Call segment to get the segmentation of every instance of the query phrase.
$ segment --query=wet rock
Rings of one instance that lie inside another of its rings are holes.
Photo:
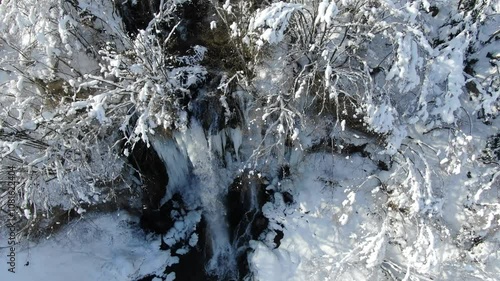
[[[161,235],[161,241],[160,250],[167,250],[168,248],[167,244],[163,241],[163,235],[167,233],[174,225],[177,218],[172,214],[183,212],[183,208],[184,204],[180,195],[175,193],[174,196],[164,204],[160,208],[155,210],[150,208],[145,208],[142,215],[140,219],[140,225],[142,229],[148,232],[152,232]]]
[[[263,231],[267,229],[269,221],[269,219],[264,216],[264,214],[260,211],[258,211],[255,215],[251,224],[251,229],[250,233],[253,240],[259,239],[258,238]]]
[[[429,13],[431,13],[432,17],[436,17],[439,13],[439,8],[435,6],[431,6],[429,9]]]
[[[147,275],[145,276],[140,278],[135,281],[151,281],[158,277],[158,278],[162,278],[161,277],[154,275]]]
[[[257,172],[250,170],[245,170],[242,174],[235,179],[233,183],[229,186],[227,198],[227,217],[229,225],[230,237],[234,247],[238,253],[236,257],[239,276],[241,281],[249,273],[249,269],[247,255],[250,249],[247,243],[251,240],[257,240],[262,232],[268,228],[268,219],[262,214],[262,206],[270,200],[269,196],[266,192],[266,178],[260,177]]]
[[[187,1],[178,7],[176,13],[178,17],[182,19],[182,21],[178,28],[179,32],[177,32],[178,40],[176,40],[179,45],[178,47],[181,51],[187,49],[192,46],[197,45],[204,45],[201,39],[202,35],[200,34],[209,23],[205,19],[207,15],[207,11],[212,10],[211,7],[210,2],[206,0],[190,0],[192,1]]]
[[[136,177],[142,179],[143,183],[142,202],[143,208],[155,210],[159,208],[161,199],[165,196],[166,191],[166,187],[168,183],[168,174],[165,165],[152,146],[148,147],[144,142],[140,141],[134,147],[128,159],[132,166],[141,174]]]
[[[163,242],[166,248],[170,250],[172,255],[179,258],[179,262],[172,265],[166,266],[162,276],[154,274],[149,274],[136,281],[147,281],[152,280],[157,277],[164,280],[167,275],[174,272],[177,280],[182,281],[215,281],[220,279],[208,275],[205,270],[205,265],[212,255],[209,233],[208,234],[206,221],[203,217],[196,225],[194,232],[190,233],[186,237],[175,242],[175,244],[168,246]],[[191,210],[185,205],[181,195],[177,193],[157,210],[145,211],[141,219],[141,226],[145,231],[152,232],[162,235],[170,231],[177,221],[182,221],[189,212],[198,210]],[[189,243],[194,233],[198,238],[195,245]]]
[[[217,277],[211,276],[208,275],[205,270],[205,266],[207,262],[211,257],[211,248],[209,244],[209,237],[207,237],[207,227],[206,220],[203,218],[199,223],[196,228],[197,229],[196,233],[198,236],[198,241],[195,247],[191,248],[188,253],[179,256],[179,263],[178,263],[166,268],[165,273],[175,272],[176,276],[175,280],[182,281],[214,281],[218,280]]]
[[[367,143],[361,145],[357,145],[349,143],[347,143],[343,145],[342,152],[348,155],[351,155],[357,153],[361,154],[362,157],[369,157],[370,155],[370,153],[366,151]]]
[[[275,235],[273,242],[274,240],[275,246],[276,244],[275,248],[279,248],[279,247],[281,243],[281,241],[284,236],[284,232],[281,230],[274,230],[276,233],[276,237]]]
[[[381,160],[380,159],[377,163],[377,167],[381,170],[385,171],[389,171],[390,167],[389,169],[389,165],[385,162]]]
[[[226,127],[235,128],[241,124],[242,119],[242,115],[236,101],[230,95],[226,96],[226,101],[228,108],[224,108],[220,100],[221,95],[217,93],[210,93],[212,94],[201,95],[196,98],[191,104],[189,108],[192,114],[200,123],[205,131],[212,135],[217,133]]]
[[[493,163],[500,160],[500,133],[498,133],[498,134],[490,136],[487,139],[486,145],[482,152],[481,160],[486,163]]]
[[[135,5],[132,1],[116,1],[116,7],[119,13],[122,18],[123,22],[128,33],[132,35],[136,34],[140,30],[145,29],[153,18],[156,12],[158,13],[160,5],[160,0],[138,0]]]
[[[286,205],[287,204],[292,204],[294,201],[293,195],[290,193],[286,191],[282,192],[283,199]]]
[[[166,187],[168,183],[168,175],[164,163],[152,146],[148,147],[146,143],[139,141],[135,145],[128,157],[128,161],[137,172],[136,178],[142,182],[141,190],[142,194],[141,198],[142,208],[140,221],[140,225],[142,229],[162,235],[166,233],[173,223],[168,214],[167,207],[160,208],[161,199],[166,195]],[[161,241],[161,249],[166,249],[166,245],[163,241],[163,236]]]
[[[239,279],[237,280],[245,280],[244,276],[245,277],[246,277],[250,271],[249,266],[248,259],[247,257],[250,252],[250,250],[248,249],[242,254],[237,257],[237,263],[238,267]],[[230,281],[234,281],[232,280],[227,280]]]
[[[145,209],[142,215],[140,220],[140,224],[141,228],[149,232],[153,232],[157,234],[164,234],[173,226],[174,222],[170,217],[168,213],[165,213],[160,210]]]
[[[265,191],[264,178],[258,176],[256,172],[248,170],[245,170],[242,175],[238,176],[230,186],[228,190],[227,201],[227,208],[229,228],[231,232],[231,238],[233,241],[246,233],[248,228],[253,226],[249,225],[257,221],[254,219],[258,217],[262,207],[268,200],[268,196]],[[258,237],[252,237],[252,239],[256,239]]]
[[[282,180],[290,176],[291,175],[290,168],[288,165],[281,166],[278,172],[278,179],[281,180]]]

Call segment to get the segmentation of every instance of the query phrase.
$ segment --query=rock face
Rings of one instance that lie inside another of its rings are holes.
[[[152,274],[141,277],[138,281],[145,281],[158,279],[165,280],[165,276],[170,273],[175,272],[176,280],[183,281],[215,281],[219,279],[208,275],[205,270],[205,266],[211,255],[206,222],[203,218],[196,225],[195,232],[198,239],[195,245],[190,244],[188,237],[192,237],[192,233],[188,233],[187,237],[176,241],[168,245],[162,241],[161,250],[171,249],[171,255],[179,257],[179,262],[166,267],[164,272],[164,276],[159,276]],[[188,209],[185,205],[182,198],[179,194],[174,194],[171,199],[164,204],[157,210],[144,211],[140,223],[141,227],[148,232],[153,232],[162,235],[166,234],[177,222],[181,223],[188,213],[194,211]],[[182,253],[187,250],[187,253],[179,254],[180,249]]]
[[[138,0],[135,5],[132,1],[116,1],[116,6],[121,16],[124,23],[126,29],[129,34],[136,34],[138,30],[145,29],[153,18],[155,13],[159,12],[160,0]]]
[[[189,252],[183,255],[179,256],[179,263],[173,265],[167,268],[165,272],[176,272],[176,280],[181,281],[215,281],[219,279],[216,277],[207,275],[205,268],[206,263],[211,258],[210,248],[207,242],[209,241],[209,237],[207,237],[207,227],[205,219],[202,219],[197,226],[197,230],[196,232],[199,238],[196,246],[192,248]]]
[[[240,280],[244,278],[249,272],[247,257],[248,247],[249,240],[257,240],[262,232],[268,227],[268,219],[262,214],[262,206],[268,201],[269,197],[266,191],[266,180],[259,176],[257,172],[249,170],[245,170],[242,174],[235,179],[233,183],[229,186],[227,198],[227,216],[229,227],[231,241],[237,253],[238,268]]]
[[[231,230],[231,237],[232,241],[238,240],[241,236],[250,234],[250,239],[257,239],[261,232],[260,229],[264,230],[268,226],[263,224],[261,217],[262,216],[261,207],[269,200],[265,190],[265,179],[260,177],[251,171],[245,170],[242,175],[238,176],[230,186],[229,186],[227,198],[227,205],[229,229]]]
[[[163,162],[156,152],[152,147],[148,147],[144,142],[141,141],[136,144],[129,157],[129,163],[141,174],[137,177],[142,180],[143,185],[142,200],[143,209],[149,209],[154,210],[159,209],[161,200],[165,195],[168,182],[168,176],[166,168]]]
[[[243,116],[235,100],[229,95],[226,98],[228,108],[224,108],[220,100],[221,96],[217,93],[213,93],[210,95],[202,95],[197,97],[192,103],[190,107],[192,116],[196,118],[200,123],[205,131],[212,135],[217,133],[221,130],[229,127],[234,129],[241,125]]]
[[[170,210],[174,201],[171,200],[160,207],[160,203],[166,192],[166,187],[168,183],[168,175],[165,165],[152,146],[148,147],[143,141],[137,143],[129,156],[129,162],[138,172],[137,178],[141,179],[142,183],[142,212],[140,220],[140,225],[142,229],[156,233],[161,235],[161,243],[160,248],[165,251],[167,247],[163,240],[163,235],[172,227],[174,222],[170,216]]]
[[[163,235],[167,233],[174,225],[175,221],[175,217],[172,216],[172,212],[175,211],[178,213],[185,212],[183,205],[184,205],[181,197],[179,194],[175,194],[172,198],[164,204],[158,209],[144,209],[140,221],[140,225],[142,229],[156,233],[162,235],[161,242],[161,250],[167,250],[166,245],[163,241]]]
[[[173,40],[173,49],[183,53],[195,45],[204,45],[201,39],[200,31],[205,29],[209,22],[204,21],[210,8],[209,1],[205,0],[191,0],[179,5],[173,14],[176,19],[171,22],[180,23],[177,28],[177,32],[173,35],[175,40]],[[136,35],[139,30],[143,30],[147,28],[149,23],[160,10],[161,0],[138,0],[136,1],[116,1],[116,7],[123,21],[125,28],[129,35]],[[170,24],[162,27],[167,35],[173,26]]]

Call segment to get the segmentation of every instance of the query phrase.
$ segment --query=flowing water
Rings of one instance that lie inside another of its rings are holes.
[[[224,153],[221,145],[225,140],[219,136],[207,136],[201,126],[193,120],[189,128],[182,132],[176,133],[172,139],[163,139],[159,136],[151,143],[166,165],[169,178],[169,183],[167,187],[167,198],[177,192],[183,195],[185,203],[193,207],[201,206],[207,224],[208,242],[211,247],[211,258],[206,262],[205,270],[209,275],[217,276],[217,280],[241,280],[238,275],[237,252],[235,248],[242,242],[232,243],[230,237],[230,232],[227,221],[225,201],[228,186],[236,174],[222,164],[221,157]],[[241,142],[241,133],[232,131],[229,139],[235,139],[237,147]]]

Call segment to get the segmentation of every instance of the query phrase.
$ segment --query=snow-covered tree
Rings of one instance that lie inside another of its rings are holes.
[[[2,18],[1,72],[2,82],[1,110],[2,164],[19,166],[18,178],[23,180],[16,187],[19,214],[26,217],[28,226],[49,216],[52,209],[86,211],[81,207],[110,201],[121,184],[124,168],[123,153],[126,157],[135,143],[141,140],[149,145],[148,138],[157,127],[167,131],[187,125],[186,104],[182,104],[190,94],[190,90],[204,80],[205,69],[199,65],[206,51],[204,47],[194,45],[192,55],[180,56],[169,55],[168,45],[175,30],[174,15],[177,3],[165,2],[148,26],[132,38],[126,35],[122,21],[112,1],[53,1],[38,4],[34,1],[5,1],[0,7]],[[7,197],[2,197],[2,206],[6,206]],[[127,149],[121,151],[125,143]]]
[[[242,240],[230,245],[227,235],[217,236],[228,243],[208,265],[214,273],[222,260],[234,266],[237,262],[228,258],[235,243],[239,254],[252,248],[248,259],[243,258],[257,280],[279,280],[289,278],[327,280],[353,278],[402,280],[437,279],[460,277],[495,280],[498,266],[491,263],[499,245],[500,209],[498,194],[500,188],[498,116],[500,104],[499,5],[495,0],[383,0],[201,1],[165,0],[158,1],[60,0],[5,0],[0,2],[0,159],[4,171],[16,166],[16,216],[24,233],[47,226],[56,211],[83,213],[89,207],[115,200],[131,180],[128,160],[137,146],[155,148],[167,167],[170,179],[169,188],[192,200],[188,209],[197,214],[186,233],[208,215],[219,231],[225,227],[225,213],[221,202],[236,171],[250,167],[270,199],[262,206],[253,206],[253,214],[262,213],[269,226],[254,242]],[[130,25],[131,19],[122,19],[124,6],[135,8],[145,5],[152,9],[139,25]],[[186,19],[189,5],[201,5],[204,13],[194,33],[192,18]],[[4,210],[9,207],[9,190],[1,186],[0,206]]]

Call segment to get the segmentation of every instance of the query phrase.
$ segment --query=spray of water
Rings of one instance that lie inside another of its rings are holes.
[[[205,268],[208,274],[218,276],[218,280],[237,280],[238,274],[235,252],[231,244],[226,221],[225,206],[222,200],[225,195],[227,184],[230,174],[219,162],[214,152],[219,149],[212,146],[203,129],[194,119],[189,128],[182,132],[175,133],[173,139],[167,140],[158,138],[152,144],[167,166],[169,177],[168,194],[181,193],[187,204],[194,205],[199,205],[203,208],[209,234],[212,255]]]

